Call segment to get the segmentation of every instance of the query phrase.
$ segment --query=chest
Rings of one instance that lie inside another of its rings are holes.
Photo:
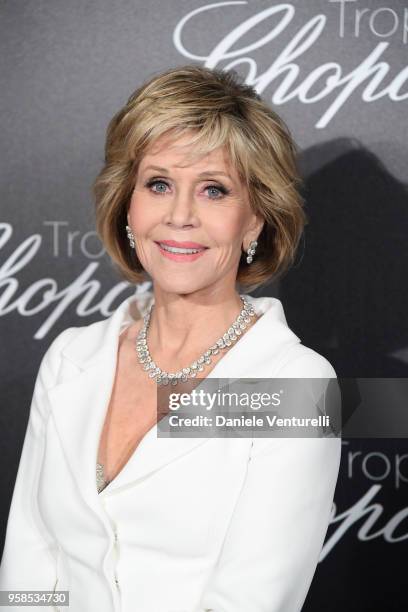
[[[145,435],[154,425],[157,421],[157,392],[156,385],[145,374],[134,360],[129,360],[126,355],[119,353],[114,383],[103,425],[98,448],[98,463],[103,466],[103,477],[105,481],[112,481],[125,465]]]

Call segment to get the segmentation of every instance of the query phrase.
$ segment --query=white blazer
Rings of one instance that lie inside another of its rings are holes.
[[[300,612],[318,562],[330,518],[341,453],[341,438],[157,438],[157,424],[149,430],[119,475],[98,495],[96,483],[97,448],[113,384],[117,359],[118,338],[121,331],[134,320],[130,312],[134,296],[124,300],[111,317],[86,326],[68,328],[57,336],[43,358],[36,381],[26,434],[10,509],[0,573],[0,590],[69,590],[70,607],[38,607],[34,610],[83,612]],[[255,298],[246,295],[258,314],[264,314],[217,363],[209,376],[222,378],[255,377],[337,377],[333,367],[324,357],[304,345],[288,327],[280,300],[270,297]],[[14,612],[27,607],[10,607]]]

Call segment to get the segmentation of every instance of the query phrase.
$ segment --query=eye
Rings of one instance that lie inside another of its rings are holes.
[[[228,191],[224,186],[220,185],[209,185],[204,188],[210,190],[214,190],[221,194],[216,197],[212,197],[209,199],[220,199],[229,193],[229,189]]]
[[[167,188],[168,186],[168,185],[165,181],[161,180],[154,180],[152,179],[147,182],[145,186],[149,188],[151,188],[157,184],[166,186]],[[165,193],[165,190],[161,190],[157,191],[155,190],[151,190],[154,191],[152,192],[160,195]]]
[[[151,179],[146,182],[145,187],[149,188],[154,194],[160,195],[164,195],[166,192],[165,187],[170,187],[169,184],[165,181],[161,179]],[[215,191],[215,198],[211,194],[210,199],[216,200],[217,199],[221,199],[230,193],[229,189],[220,184],[215,185],[213,184],[204,187],[204,190],[211,190],[213,195]],[[164,188],[157,190],[152,188],[157,185],[164,186]]]

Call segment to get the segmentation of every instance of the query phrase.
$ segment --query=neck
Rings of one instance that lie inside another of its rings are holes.
[[[244,306],[239,294],[234,290],[203,295],[193,294],[170,294],[159,291],[154,291],[154,305],[151,315],[148,336],[149,349],[151,353],[158,362],[172,364],[171,371],[184,366],[189,360],[193,360],[200,354],[207,350],[219,337],[223,335],[235,320]]]

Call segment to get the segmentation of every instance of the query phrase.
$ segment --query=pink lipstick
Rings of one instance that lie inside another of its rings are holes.
[[[194,261],[204,254],[208,247],[200,243],[189,241],[184,241],[165,240],[161,241],[154,241],[163,256],[174,261],[181,262],[189,262]]]

